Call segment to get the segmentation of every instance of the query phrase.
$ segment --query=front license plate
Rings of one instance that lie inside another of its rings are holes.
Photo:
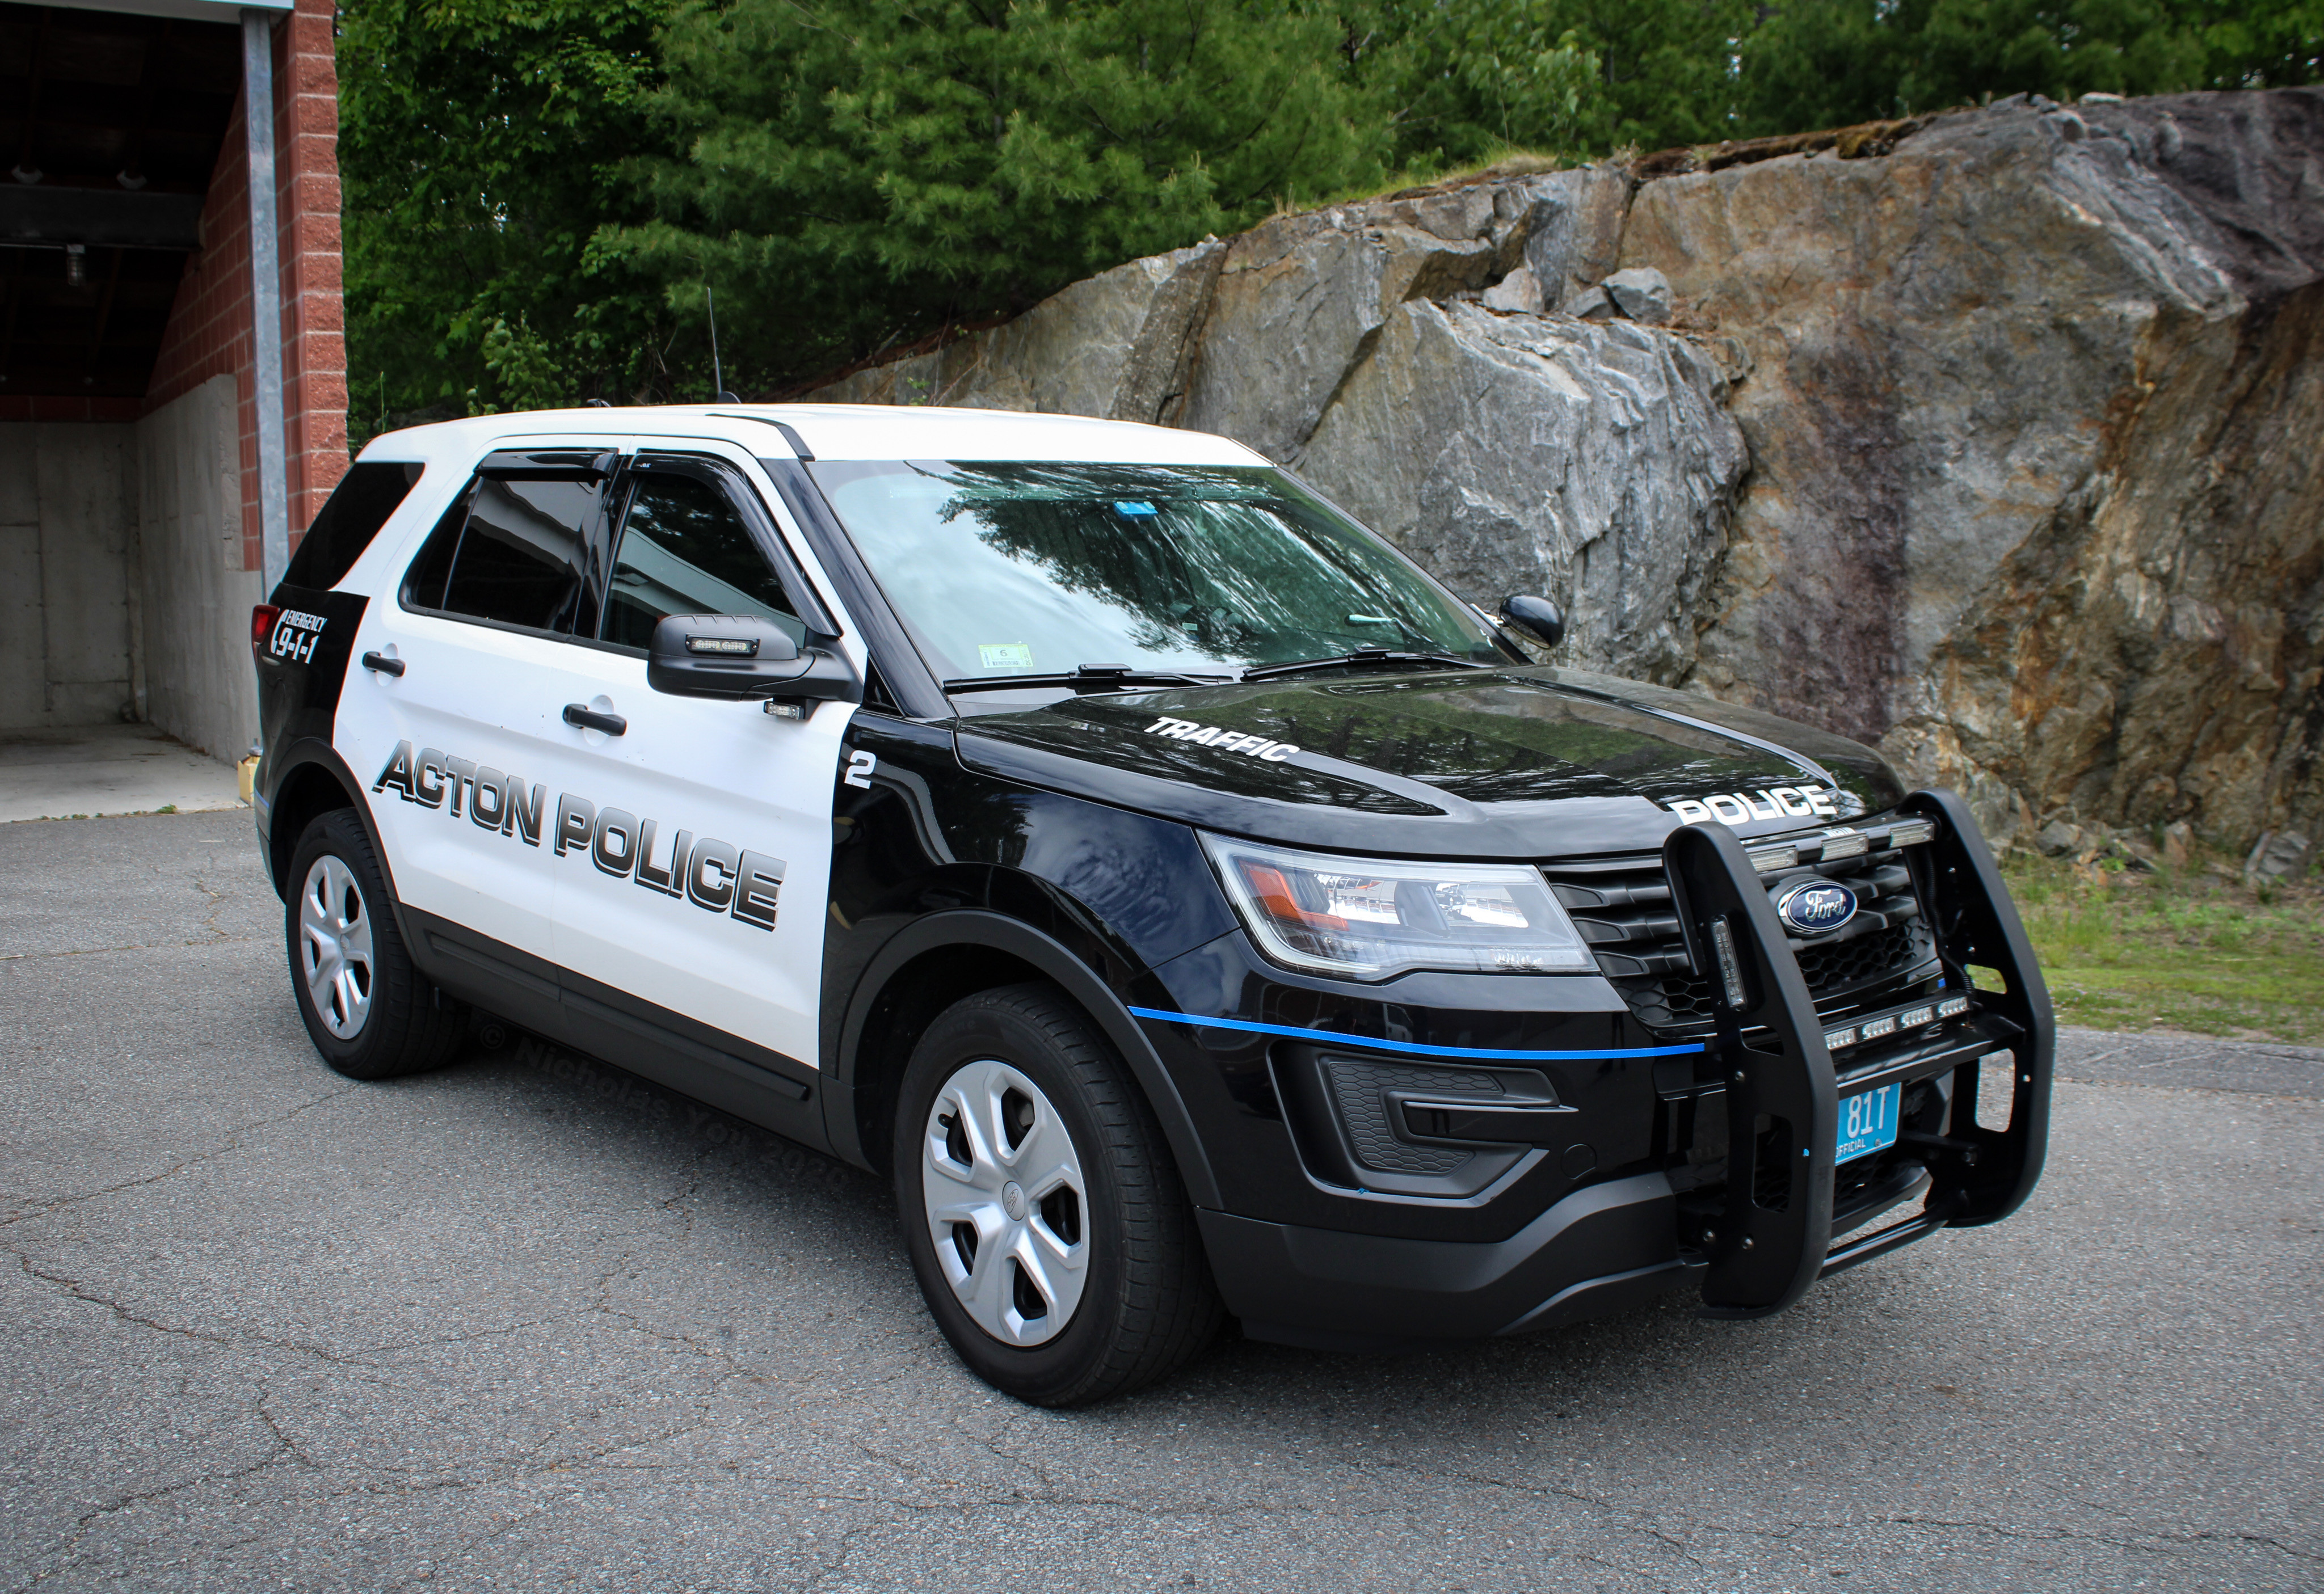
[[[1838,1130],[1835,1166],[1890,1147],[1897,1141],[1903,1086],[1900,1083],[1842,1099],[1838,1104]]]

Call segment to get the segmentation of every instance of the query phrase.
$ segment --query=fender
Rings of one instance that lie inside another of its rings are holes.
[[[392,862],[369,807],[367,788],[327,742],[315,736],[301,736],[278,755],[269,752],[268,764],[272,793],[278,796],[298,769],[318,764],[334,776],[344,789],[353,795],[352,807],[364,831],[388,890],[388,905],[401,940],[415,960],[432,979],[427,944],[407,916],[394,880]],[[290,888],[274,864],[275,841],[272,823],[273,799],[270,796],[260,828],[263,854],[279,896],[287,902]],[[283,837],[283,861],[286,867],[297,836]]]
[[[1120,997],[1068,947],[1021,921],[986,910],[963,908],[930,914],[894,935],[871,961],[849,1003],[839,1040],[836,1075],[826,1092],[827,1132],[836,1154],[859,1166],[872,1166],[862,1146],[853,1111],[835,1112],[831,1102],[854,1103],[858,1047],[874,1004],[899,972],[916,957],[949,946],[972,946],[1007,952],[1056,981],[1094,1018],[1127,1063],[1161,1126],[1193,1203],[1201,1208],[1221,1204],[1215,1178],[1178,1089]]]

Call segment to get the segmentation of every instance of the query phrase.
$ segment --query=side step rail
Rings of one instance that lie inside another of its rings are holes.
[[[1770,1314],[1793,1304],[1819,1276],[1830,1247],[1837,1133],[1835,1072],[1810,994],[1765,886],[1734,833],[1723,825],[1682,825],[1665,841],[1665,863],[1692,964],[1718,991],[1716,1046],[1728,1111],[1729,1157],[1724,1209],[1707,1239],[1708,1265],[1702,1285],[1705,1316],[1743,1319]],[[1772,1033],[1775,1050],[1743,1046],[1742,1030],[1760,1025]]]
[[[2014,1062],[2008,1129],[1996,1131],[1976,1127],[1980,1068],[1973,1063],[1954,1071],[1952,1129],[1947,1139],[1967,1143],[1941,1149],[1928,1161],[1934,1183],[1926,1208],[1952,1226],[1968,1227],[1999,1221],[2019,1208],[2039,1180],[2046,1158],[2056,1025],[2049,993],[2022,923],[1999,877],[1991,853],[1965,802],[1949,790],[1923,789],[1909,796],[1900,811],[1935,820],[1937,834],[1929,844],[1905,850],[1949,978],[1971,993],[1978,1009],[2006,1018],[2022,1032],[2008,1049]],[[1998,972],[2004,990],[1971,990],[1966,970],[1971,964]]]

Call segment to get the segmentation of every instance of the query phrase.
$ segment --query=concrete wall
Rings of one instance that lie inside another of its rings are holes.
[[[263,598],[261,574],[247,569],[235,377],[217,375],[137,422],[0,423],[0,731],[145,720],[196,748],[233,762],[258,735],[255,689],[248,642],[249,609]]]
[[[261,573],[246,569],[236,378],[221,373],[154,411],[135,425],[134,475],[139,502],[138,593],[145,686],[144,718],[184,742],[229,761],[240,758],[258,734],[255,686],[248,639],[250,609],[265,597]]]
[[[106,723],[134,715],[135,637],[130,599],[136,514],[136,465],[132,426],[119,423],[0,422],[0,729],[43,728]]]

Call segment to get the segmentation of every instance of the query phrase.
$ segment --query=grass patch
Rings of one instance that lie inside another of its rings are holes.
[[[2124,868],[2118,859],[2089,864],[2013,856],[2003,870],[2034,946],[2061,1022],[2114,1030],[2166,1028],[2239,1039],[2324,1046],[2324,889],[2311,883],[2255,890],[2216,865],[2152,873]]]

